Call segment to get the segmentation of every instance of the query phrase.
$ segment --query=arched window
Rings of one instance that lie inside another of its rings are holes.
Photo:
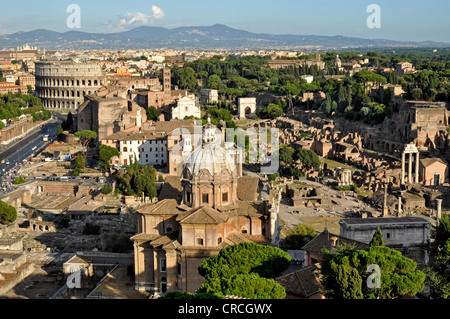
[[[222,236],[219,236],[217,239],[217,243],[218,245],[222,243]]]

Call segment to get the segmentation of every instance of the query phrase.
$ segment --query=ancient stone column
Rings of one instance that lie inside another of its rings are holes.
[[[400,216],[402,213],[402,200],[401,196],[399,196],[398,201],[398,215]]]
[[[412,182],[412,166],[413,154],[411,153],[409,153],[408,170],[408,183],[411,184]]]
[[[386,217],[388,215],[387,198],[387,185],[385,184],[384,190],[384,194],[383,211],[383,217]]]
[[[416,154],[415,172],[415,183],[419,183],[419,166],[420,154],[418,151]]]
[[[405,178],[404,180],[405,172],[405,154],[403,151],[402,155],[402,159],[401,176],[401,183],[402,185],[405,184]]]
[[[436,199],[437,212],[436,213],[437,222],[439,222],[439,221],[441,217],[442,201],[442,199]]]

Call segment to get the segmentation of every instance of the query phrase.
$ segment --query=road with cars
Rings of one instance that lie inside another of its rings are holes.
[[[0,151],[0,194],[3,194],[13,189],[12,181],[16,178],[16,174],[23,164],[42,151],[55,139],[57,127],[61,124],[62,118],[54,116],[51,120],[35,128],[23,137],[3,147]],[[48,141],[43,140],[43,135],[49,135]]]

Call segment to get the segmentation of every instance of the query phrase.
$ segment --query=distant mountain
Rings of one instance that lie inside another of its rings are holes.
[[[127,31],[112,33],[91,33],[75,31],[70,31],[62,33],[41,29],[25,32],[19,32],[7,35],[0,35],[0,47],[5,49],[26,44],[48,49],[118,49],[125,48],[144,49],[159,48],[182,49],[211,49],[218,48],[241,49],[298,48],[307,47],[340,48],[401,47],[450,47],[450,43],[445,43],[428,41],[424,42],[398,41],[378,39],[368,39],[340,36],[295,35],[289,34],[279,35],[259,33],[254,33],[229,27],[221,24],[210,26],[203,26],[181,27],[170,29],[159,27],[143,26]]]

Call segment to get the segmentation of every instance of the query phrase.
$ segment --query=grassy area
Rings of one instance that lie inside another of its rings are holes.
[[[355,168],[352,167],[342,163],[328,159],[324,158],[320,160],[322,165],[326,163],[329,169],[330,168],[341,168],[348,169],[352,171],[355,171]]]
[[[344,217],[340,217],[336,216],[336,217],[331,216],[329,217],[304,217],[300,218],[301,222],[312,227],[318,232],[323,232],[324,228],[327,227],[330,233],[339,234],[340,232],[340,225],[337,223]]]

